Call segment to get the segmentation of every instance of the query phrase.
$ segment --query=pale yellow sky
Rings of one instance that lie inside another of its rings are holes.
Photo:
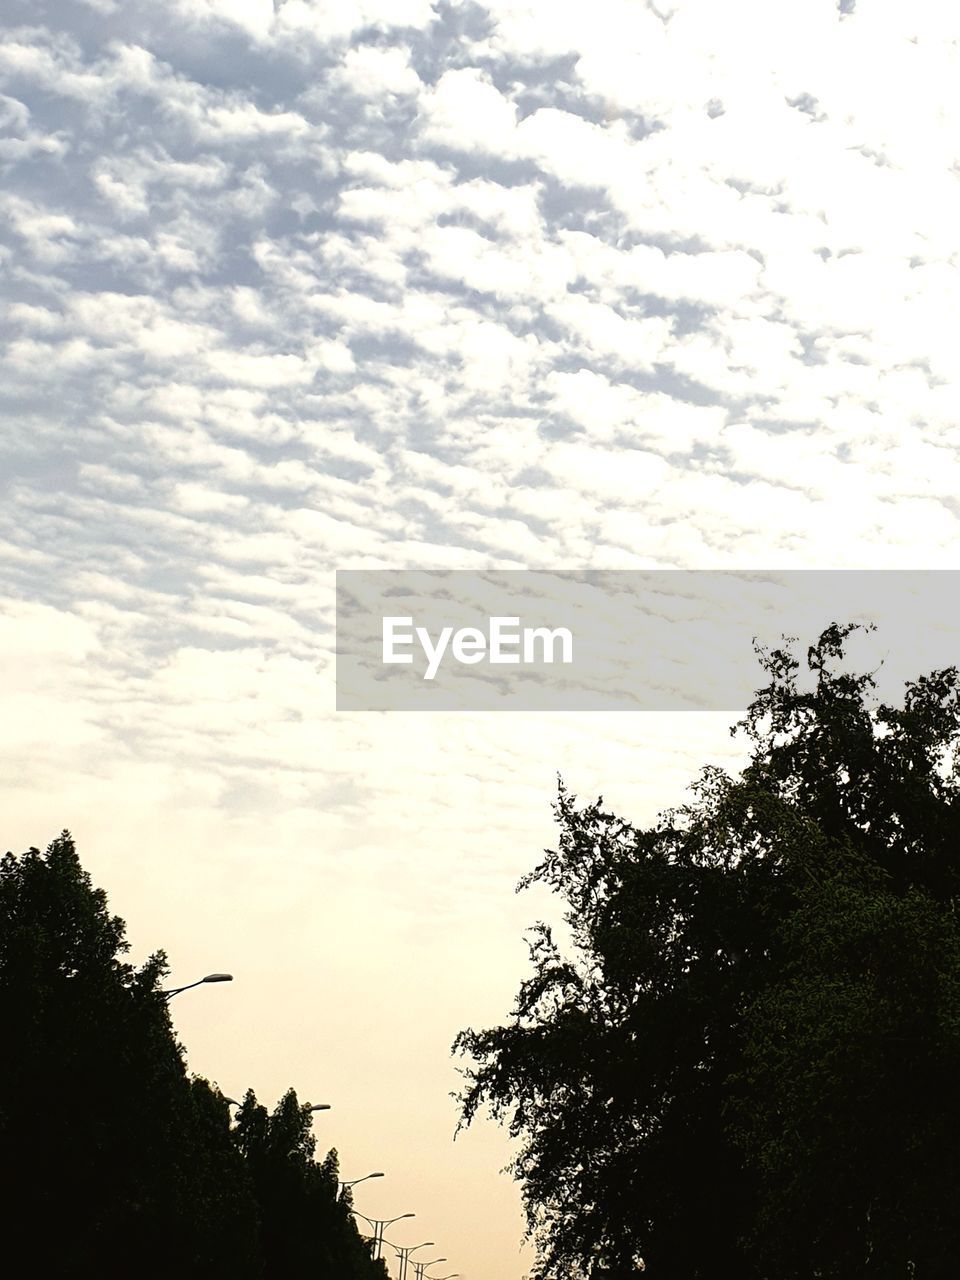
[[[513,887],[551,841],[555,776],[639,822],[678,800],[703,763],[738,760],[722,715],[335,715],[332,649],[334,570],[349,568],[939,568],[956,563],[960,394],[955,353],[960,304],[959,11],[936,0],[912,2],[712,0],[172,0],[7,0],[0,32],[0,700],[3,845],[17,851],[71,828],[85,864],[128,924],[136,956],[166,947],[177,982],[228,969],[236,982],[178,996],[175,1015],[192,1065],[234,1096],[249,1085],[270,1105],[288,1087],[335,1108],[315,1121],[320,1148],[338,1146],[345,1178],[382,1168],[388,1176],[357,1189],[357,1206],[372,1217],[416,1211],[397,1243],[433,1239],[463,1280],[520,1280],[518,1188],[499,1173],[510,1149],[485,1121],[454,1144],[452,1039],[461,1028],[501,1022],[526,967],[523,931],[550,904]]]
[[[495,1024],[506,1016],[526,965],[524,929],[554,906],[543,890],[514,895],[515,883],[551,841],[555,770],[591,799],[601,790],[610,804],[639,819],[683,798],[684,784],[706,760],[732,759],[725,715],[327,715],[317,712],[314,750],[349,759],[361,748],[377,787],[360,812],[340,820],[318,812],[223,814],[203,793],[203,778],[122,758],[106,739],[88,743],[80,761],[72,744],[60,753],[48,743],[49,774],[39,786],[24,778],[3,796],[8,844],[42,843],[68,821],[87,869],[109,891],[111,907],[127,920],[135,958],[164,945],[178,984],[218,969],[234,973],[234,984],[199,988],[176,998],[175,1021],[192,1069],[213,1079],[232,1097],[250,1085],[271,1105],[291,1083],[303,1099],[332,1106],[314,1122],[320,1151],[337,1146],[345,1179],[382,1169],[387,1176],[356,1189],[356,1207],[373,1219],[414,1212],[417,1220],[397,1224],[387,1237],[404,1246],[430,1238],[466,1280],[519,1277],[531,1256],[522,1250],[518,1188],[502,1171],[511,1149],[498,1127],[482,1119],[453,1143],[457,1109],[448,1095],[460,1084],[448,1049],[459,1029]],[[47,657],[47,696],[66,701],[80,673]],[[276,733],[268,701],[250,732]],[[331,695],[318,679],[318,699]]]

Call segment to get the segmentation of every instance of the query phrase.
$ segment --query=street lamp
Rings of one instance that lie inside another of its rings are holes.
[[[448,1261],[444,1256],[430,1261],[421,1263],[413,1262],[416,1280],[433,1280],[429,1277],[425,1277],[425,1269],[440,1262]]]
[[[361,1178],[352,1180],[339,1182],[340,1194],[342,1196],[345,1190],[366,1180],[376,1178],[381,1178],[385,1176],[383,1172],[373,1172]]]
[[[411,1247],[405,1247],[393,1246],[397,1251],[397,1255],[400,1260],[400,1265],[398,1273],[398,1280],[405,1280],[407,1269],[408,1258],[412,1252],[427,1247],[434,1246],[436,1242],[428,1241]]]
[[[414,1217],[416,1213],[407,1213],[388,1220],[373,1220],[351,1208],[352,1213],[362,1218],[374,1228],[374,1234],[372,1238],[375,1248],[374,1259],[380,1259],[385,1227],[397,1221]]]
[[[233,975],[226,973],[211,973],[192,983],[170,990],[161,993],[168,999],[184,991],[200,985],[213,983],[230,982],[233,980]]]

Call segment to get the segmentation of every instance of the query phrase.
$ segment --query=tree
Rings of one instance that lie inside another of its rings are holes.
[[[136,968],[125,962],[125,927],[81,866],[71,837],[66,831],[42,853],[36,849],[0,860],[0,1149],[0,1229],[6,1253],[29,1260],[29,1273],[53,1280],[90,1273],[111,1280],[177,1276],[208,1280],[292,1280],[309,1274],[319,1280],[386,1280],[383,1264],[373,1260],[350,1215],[349,1199],[339,1198],[336,1152],[316,1163],[309,1111],[290,1089],[271,1116],[249,1092],[234,1125],[224,1096],[204,1079],[188,1077],[160,984],[168,971],[161,951]]]
[[[187,1223],[191,1232],[189,1258],[197,1276],[230,1280],[259,1280],[263,1273],[260,1215],[250,1170],[235,1139],[228,1102],[220,1090],[201,1077],[192,1077],[189,1082],[190,1101],[187,1126],[183,1136],[183,1156],[189,1163],[190,1196]]]
[[[319,1280],[386,1280],[384,1264],[372,1260],[369,1248],[361,1239],[350,1213],[350,1201],[339,1196],[338,1154],[332,1150],[321,1164],[315,1161],[310,1106],[299,1102],[293,1089],[288,1091],[271,1114],[260,1104],[252,1090],[248,1091],[237,1114],[234,1137],[251,1173],[260,1216],[266,1280],[277,1280],[308,1275]]]
[[[105,897],[81,867],[68,831],[45,850],[31,849],[19,859],[8,853],[0,863],[0,1019],[6,1048],[0,1056],[0,1204],[5,1248],[21,1244],[37,1275],[73,1275],[84,1269],[103,1276],[166,1275],[173,1268],[200,1275],[199,1259],[211,1257],[211,1241],[202,1239],[216,1219],[234,1228],[251,1216],[252,1204],[227,1138],[228,1124],[221,1113],[219,1139],[210,1142],[216,1123],[200,1085],[190,1086],[159,983],[168,970],[162,951],[136,969],[121,959],[128,949],[123,922],[108,912]],[[208,1266],[203,1275],[246,1274],[221,1238],[215,1251],[223,1255],[224,1270]]]
[[[636,1276],[642,1262],[655,1280],[697,1280],[701,1277],[915,1277],[924,1280],[955,1274],[960,1233],[959,1103],[952,1081],[960,1065],[960,960],[957,751],[960,714],[956,669],[935,673],[908,686],[901,708],[873,705],[871,677],[843,671],[843,643],[852,628],[833,625],[806,654],[814,688],[800,688],[798,661],[786,647],[760,656],[769,680],[737,727],[750,740],[750,761],[739,777],[704,769],[688,803],[640,830],[595,804],[581,806],[561,787],[556,807],[560,843],[522,883],[548,884],[563,898],[570,943],[562,948],[543,922],[532,930],[532,966],[506,1026],[460,1033],[453,1048],[473,1059],[460,1100],[463,1125],[486,1104],[523,1143],[512,1170],[521,1181],[528,1224],[539,1251],[534,1277]]]

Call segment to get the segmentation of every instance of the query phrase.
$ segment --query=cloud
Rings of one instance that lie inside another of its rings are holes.
[[[624,799],[649,806],[698,762],[705,736],[658,773],[663,733],[602,722],[516,722],[509,733],[478,723],[333,717],[333,572],[340,566],[950,567],[955,559],[960,399],[954,349],[960,305],[956,147],[960,21],[948,5],[797,4],[510,0],[438,5],[422,0],[180,0],[174,5],[84,0],[6,27],[0,46],[0,283],[0,392],[5,420],[0,539],[6,618],[0,638],[14,665],[7,770],[30,783],[12,801],[25,826],[47,821],[50,807],[78,813],[107,845],[116,876],[152,876],[150,857],[125,870],[144,813],[176,823],[181,877],[208,877],[238,894],[231,857],[286,914],[301,912],[305,868],[320,866],[331,892],[406,922],[420,920],[407,892],[437,894],[446,919],[461,919],[464,886],[490,917],[490,955],[507,944],[500,892],[550,835],[537,824],[557,766]],[[504,1275],[514,1236],[486,1269]],[[264,872],[262,832],[277,845]]]
[[[435,20],[436,14],[431,0],[279,0],[279,4],[271,0],[175,0],[180,17],[200,27],[235,27],[255,41],[267,45],[299,37],[309,36],[320,42],[347,38],[357,31],[372,28],[382,30],[426,27]]]
[[[478,151],[509,158],[520,154],[516,139],[517,111],[515,105],[501,95],[490,79],[477,68],[460,68],[445,71],[431,90],[423,95],[420,108],[423,119],[423,136],[426,143],[460,151]]]
[[[374,99],[386,96],[416,94],[423,88],[420,79],[410,62],[408,51],[397,47],[383,48],[370,45],[364,45],[346,50],[336,77],[337,84],[349,92]]]

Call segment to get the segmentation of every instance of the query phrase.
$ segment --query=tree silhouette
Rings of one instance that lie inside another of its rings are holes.
[[[158,986],[167,969],[161,952],[136,970],[120,958],[128,949],[122,921],[108,913],[104,892],[94,889],[79,863],[70,835],[66,831],[42,854],[34,848],[18,860],[8,853],[0,864],[0,1020],[9,1050],[0,1056],[0,1141],[5,1244],[22,1241],[39,1274],[70,1274],[87,1265],[106,1275],[130,1274],[131,1259],[138,1259],[146,1274],[182,1263],[190,1188],[183,1180],[184,1128],[188,1121],[190,1096],[182,1060]]]
[[[760,656],[769,679],[739,726],[751,741],[751,761],[738,778],[706,768],[687,803],[640,830],[596,805],[579,806],[562,787],[556,804],[560,843],[522,883],[542,882],[563,896],[571,944],[564,950],[542,923],[531,939],[532,975],[522,984],[508,1025],[459,1035],[454,1048],[474,1058],[460,1100],[464,1125],[486,1104],[523,1142],[513,1170],[521,1181],[529,1228],[539,1248],[534,1277],[636,1277],[641,1266],[656,1280],[914,1277],[933,1280],[955,1274],[960,1233],[960,1102],[953,1082],[960,1064],[960,961],[957,746],[960,723],[955,669],[917,680],[899,708],[871,705],[872,678],[843,672],[843,647],[851,628],[834,625],[807,652],[814,689],[801,689],[798,662],[786,647]]]
[[[112,1280],[177,1276],[209,1280],[294,1280],[308,1275],[324,1280],[384,1280],[384,1264],[373,1261],[338,1193],[337,1153],[317,1164],[307,1109],[290,1090],[270,1115],[249,1092],[233,1125],[225,1097],[204,1079],[188,1077],[160,984],[168,971],[161,951],[136,969],[123,959],[128,949],[123,921],[108,912],[106,896],[82,869],[68,831],[46,848],[0,859],[0,1024],[4,1034],[0,1065],[0,1237],[7,1256],[23,1258],[21,1273],[52,1279],[90,1274]]]
[[[236,1115],[235,1140],[249,1168],[260,1214],[266,1278],[308,1275],[325,1280],[381,1280],[386,1274],[383,1264],[373,1261],[368,1247],[360,1237],[349,1211],[349,1201],[340,1200],[337,1151],[330,1151],[321,1164],[314,1161],[315,1141],[310,1129],[311,1115],[309,1104],[301,1104],[291,1088],[270,1114],[257,1100],[253,1091],[248,1091]]]

